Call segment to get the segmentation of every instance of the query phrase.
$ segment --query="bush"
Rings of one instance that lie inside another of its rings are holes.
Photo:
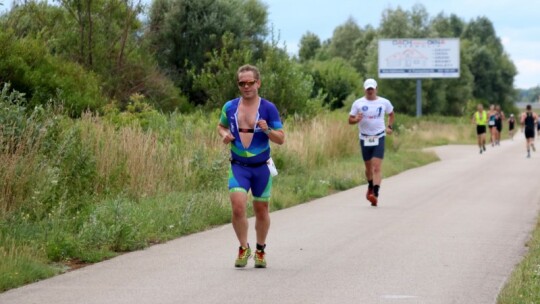
[[[323,99],[320,93],[312,98],[313,80],[311,76],[303,72],[301,65],[289,58],[285,50],[278,48],[277,43],[275,41],[265,46],[264,54],[264,58],[257,63],[260,70],[262,83],[260,91],[261,96],[273,102],[281,112],[282,114],[296,115],[294,114],[312,116],[320,113],[323,107],[322,103]]]
[[[0,32],[0,59],[0,76],[0,83],[10,82],[15,89],[27,95],[30,106],[37,106],[51,101],[63,104],[71,116],[78,116],[85,110],[98,110],[105,102],[100,90],[100,83],[97,76],[75,63],[69,62],[49,54],[44,42],[29,38],[16,38],[13,34]]]
[[[361,85],[362,81],[360,76],[352,66],[344,59],[336,57],[326,61],[312,61],[307,63],[306,65],[308,72],[312,75],[314,82],[312,96],[315,96],[321,89],[326,95],[325,100],[325,104],[329,105],[331,109],[335,109],[342,108],[347,97],[352,94],[356,95],[362,93]]]
[[[214,50],[210,55],[210,60],[204,66],[201,72],[198,75],[194,67],[190,72],[193,79],[193,91],[202,91],[207,97],[205,107],[213,109],[221,108],[225,102],[234,98],[240,94],[236,85],[236,72],[239,67],[251,61],[252,55],[250,50],[246,48],[235,48],[234,37],[231,33],[226,33],[222,38],[223,47],[219,50]]]

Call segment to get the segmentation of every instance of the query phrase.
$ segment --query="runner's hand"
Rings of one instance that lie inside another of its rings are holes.
[[[357,123],[358,122],[360,122],[363,118],[363,114],[362,113],[358,113],[356,116]]]
[[[386,134],[391,135],[393,134],[393,129],[392,129],[389,127],[387,127],[386,130]]]
[[[222,140],[224,144],[228,144],[235,140],[235,137],[229,132],[227,132],[223,137],[222,135]]]
[[[262,119],[257,122],[257,126],[260,128],[265,132],[269,129],[268,125],[266,121]]]

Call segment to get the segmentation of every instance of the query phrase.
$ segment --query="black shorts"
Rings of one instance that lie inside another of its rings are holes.
[[[525,135],[526,140],[527,139],[531,138],[535,138],[535,130],[532,128],[528,128],[526,127],[524,131]]]
[[[502,131],[502,124],[501,123],[497,123],[496,126],[497,131],[500,132]]]
[[[477,125],[476,129],[477,135],[481,135],[486,133],[486,126],[484,125]]]
[[[509,123],[509,129],[510,131],[514,130],[514,123]]]
[[[384,159],[385,141],[385,136],[383,136],[379,138],[379,144],[376,146],[364,146],[364,140],[360,140],[360,144],[362,156],[364,161],[368,161],[374,158]]]

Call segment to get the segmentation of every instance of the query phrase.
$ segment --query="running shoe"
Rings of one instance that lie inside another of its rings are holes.
[[[484,153],[483,152],[482,148],[481,150],[480,148],[480,154]]]
[[[368,196],[368,200],[371,202],[371,206],[376,207],[377,205],[378,199],[374,194],[371,194]]]
[[[265,252],[260,250],[256,250],[254,257],[255,263],[255,268],[266,268]]]
[[[368,189],[366,195],[366,199],[369,200],[370,195],[373,195],[373,188],[368,187]]]
[[[247,265],[248,261],[251,256],[251,250],[249,247],[245,248],[240,246],[238,256],[235,262],[235,267],[244,267]]]
[[[487,146],[483,145],[483,151],[486,151],[486,147]]]

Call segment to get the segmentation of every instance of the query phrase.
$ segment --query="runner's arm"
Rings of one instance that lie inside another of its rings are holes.
[[[284,134],[283,130],[276,130],[270,129],[270,133],[267,134],[270,140],[271,141],[279,145],[281,145],[284,143],[285,139],[285,132]]]
[[[393,126],[395,120],[395,116],[394,112],[392,112],[388,114],[388,126],[391,127]]]
[[[219,123],[217,127],[218,132],[221,138],[223,143],[228,144],[233,141],[234,141],[235,137],[231,134],[228,128],[224,126]]]
[[[351,125],[356,124],[361,121],[362,117],[360,114],[356,114],[358,115],[349,115],[348,122]]]

